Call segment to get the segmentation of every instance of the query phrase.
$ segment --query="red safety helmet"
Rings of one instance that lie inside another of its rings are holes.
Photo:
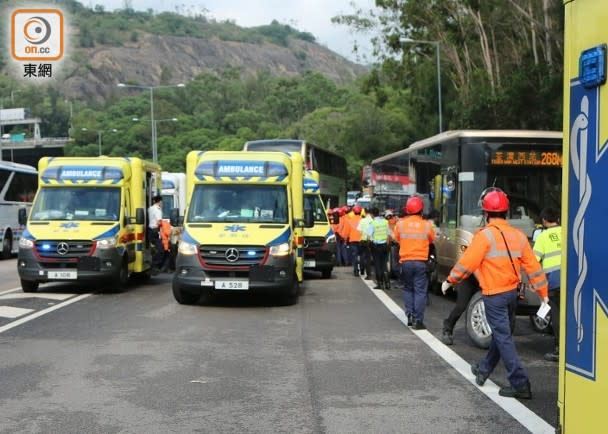
[[[482,202],[481,206],[483,211],[490,212],[504,212],[508,211],[509,207],[509,200],[506,194],[501,189],[495,188],[485,194],[482,198]]]
[[[344,216],[346,213],[346,211],[344,207],[340,207],[342,208],[338,208],[339,217],[340,216]]]
[[[424,206],[423,202],[421,198],[417,196],[413,196],[408,199],[404,208],[404,210],[406,214],[417,214],[421,212],[423,210]]]
[[[360,215],[362,211],[362,207],[358,205],[355,205],[352,209],[352,210],[356,215]]]

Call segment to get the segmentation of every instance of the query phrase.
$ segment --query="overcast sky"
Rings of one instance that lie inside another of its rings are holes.
[[[198,12],[205,9],[209,11],[207,15],[220,21],[228,19],[235,21],[238,26],[249,27],[268,24],[274,19],[284,24],[288,24],[301,31],[307,31],[314,35],[318,43],[325,46],[343,56],[356,61],[352,48],[356,39],[363,53],[370,53],[369,35],[356,35],[346,26],[333,24],[330,19],[336,15],[353,13],[358,8],[368,10],[374,8],[374,0],[219,0],[130,0],[131,6],[136,10],[143,10],[152,9],[157,12],[168,11],[175,12],[176,8]],[[97,4],[102,4],[107,11],[124,8],[126,0],[80,0],[86,7],[92,7]],[[360,58],[361,63],[369,63]]]

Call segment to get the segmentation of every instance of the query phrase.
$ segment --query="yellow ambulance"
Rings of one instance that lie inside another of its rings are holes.
[[[28,219],[25,209],[20,210],[19,220],[26,227],[19,242],[17,266],[23,292],[37,291],[39,283],[55,281],[81,282],[105,284],[109,289],[120,291],[125,289],[129,276],[134,273],[149,275],[151,268],[151,243],[146,238],[146,211],[151,202],[152,196],[160,191],[161,173],[158,165],[137,158],[107,157],[78,158],[74,157],[44,157],[39,161],[38,174],[38,188]]]
[[[559,426],[556,432],[567,433],[603,433],[608,431],[603,416],[606,407],[604,399],[608,394],[608,288],[605,275],[607,250],[605,241],[608,195],[608,170],[608,88],[606,84],[608,32],[608,8],[605,0],[565,0],[564,127],[562,227],[565,244],[562,248],[559,365],[560,376],[558,405],[560,410]]]
[[[303,229],[313,225],[312,210],[304,211],[302,157],[296,153],[225,151],[191,152],[187,156],[186,168],[187,186],[187,208],[176,263],[176,270],[172,286],[176,301],[183,304],[208,301],[215,293],[223,291],[272,292],[280,296],[284,304],[295,303],[299,294],[299,284],[303,278]],[[171,220],[178,220],[176,211]]]
[[[304,193],[305,209],[312,210],[314,218],[314,225],[310,228],[304,228],[304,270],[319,271],[323,278],[330,278],[335,262],[335,257],[336,243],[334,234],[328,219],[327,213],[320,194],[319,183],[319,176],[318,172],[311,170],[306,170],[303,187]]]

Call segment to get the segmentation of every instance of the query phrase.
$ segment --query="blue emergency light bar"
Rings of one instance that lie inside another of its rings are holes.
[[[59,166],[45,169],[42,176],[45,180],[72,181],[90,181],[95,180],[99,181],[110,180],[117,181],[122,179],[124,175],[121,169],[113,167],[101,166]]]
[[[601,45],[584,50],[580,55],[579,60],[579,78],[583,87],[588,88],[596,87],[602,85],[606,80],[606,44]]]
[[[319,185],[315,180],[311,179],[304,179],[303,184],[304,191],[305,190],[311,190],[315,191],[319,189]]]
[[[195,171],[195,175],[199,178],[204,176],[223,177],[274,177],[287,176],[288,170],[282,163],[263,161],[244,161],[218,160],[216,161],[207,161],[199,164]]]

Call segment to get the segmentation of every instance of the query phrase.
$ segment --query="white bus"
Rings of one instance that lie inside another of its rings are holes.
[[[400,202],[395,200],[396,196],[386,195],[388,201],[392,199],[391,207],[402,207],[409,196],[415,194],[420,195],[425,203],[424,212],[435,221],[437,234],[433,247],[436,258],[436,268],[430,277],[433,288],[445,278],[471,240],[474,232],[484,225],[479,201],[482,193],[487,187],[499,187],[509,195],[510,208],[507,216],[510,224],[520,229],[530,238],[540,221],[539,214],[544,207],[561,208],[562,131],[510,130],[457,130],[445,132],[413,143],[407,148],[372,161],[372,170],[382,174],[389,167],[406,181],[399,186],[402,191]],[[481,297],[479,293],[471,299],[467,313],[467,331],[474,343],[481,347],[487,347],[492,339],[487,325]],[[518,302],[518,314],[528,314],[535,330],[544,330],[549,326],[535,315],[540,300],[534,291],[526,291],[526,298]],[[379,194],[374,193],[374,199],[388,192],[379,187]]]
[[[4,259],[10,257],[18,252],[18,243],[23,229],[18,222],[18,210],[21,208],[26,208],[28,212],[36,192],[38,183],[37,172],[35,168],[30,166],[21,164],[4,161],[0,161],[0,238],[2,241],[2,247],[0,253],[0,257]]]

